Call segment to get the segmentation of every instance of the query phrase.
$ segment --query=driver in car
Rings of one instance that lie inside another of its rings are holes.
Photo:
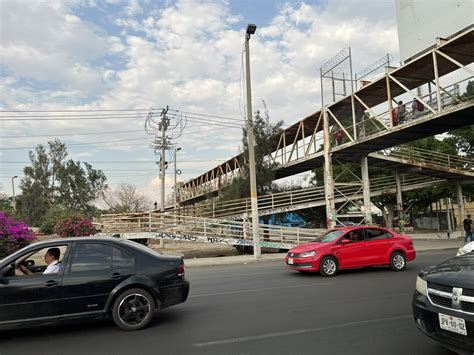
[[[59,248],[51,248],[47,250],[47,251],[44,257],[45,261],[48,265],[46,269],[44,270],[43,274],[55,274],[59,272],[60,266],[59,264],[60,250]],[[15,272],[16,276],[33,275],[35,274],[24,265],[19,265]]]

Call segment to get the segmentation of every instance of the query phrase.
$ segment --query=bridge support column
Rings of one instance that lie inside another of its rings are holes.
[[[332,160],[330,152],[331,147],[330,144],[329,119],[327,112],[326,107],[322,107],[323,119],[323,131],[324,135],[323,137],[324,159],[324,184],[325,188],[326,210],[326,224],[328,229],[334,228],[336,224],[336,212],[334,198],[334,182],[332,172]]]
[[[365,221],[367,225],[371,225],[372,223],[371,205],[370,194],[370,184],[368,166],[368,158],[367,154],[361,156],[361,171],[363,187],[363,197],[364,207]]]
[[[460,230],[463,231],[463,227],[462,224],[465,218],[465,210],[464,201],[462,193],[462,187],[460,183],[458,182],[456,183],[457,193],[457,201],[459,214],[459,218],[458,225],[460,225]]]
[[[397,210],[399,221],[399,225],[400,233],[404,235],[405,229],[405,224],[403,210],[403,203],[401,185],[401,181],[400,174],[398,169],[395,170],[396,188],[396,202]]]

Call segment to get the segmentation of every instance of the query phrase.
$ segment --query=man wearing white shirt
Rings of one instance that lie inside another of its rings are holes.
[[[59,272],[60,266],[59,264],[60,250],[59,248],[49,248],[44,257],[45,261],[48,265],[43,274],[55,274]],[[19,265],[19,268],[24,275],[34,275],[34,273],[26,267],[22,265]]]

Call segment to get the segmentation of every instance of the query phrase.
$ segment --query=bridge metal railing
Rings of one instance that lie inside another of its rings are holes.
[[[112,234],[117,233],[122,234],[126,238],[146,238],[163,239],[173,241],[189,241],[211,243],[220,243],[233,245],[252,246],[252,226],[248,222],[224,220],[169,214],[161,214],[150,211],[145,213],[110,215],[103,215],[100,220],[102,233]],[[287,249],[300,243],[312,240],[324,233],[323,229],[294,228],[281,226],[259,224],[259,233],[262,247],[282,249]]]
[[[416,165],[422,165],[436,167],[441,170],[452,169],[468,172],[474,172],[474,161],[471,159],[457,155],[452,155],[434,151],[413,147],[406,145],[388,149],[375,153],[371,153],[372,156],[381,158],[386,157],[391,157],[414,163]]]

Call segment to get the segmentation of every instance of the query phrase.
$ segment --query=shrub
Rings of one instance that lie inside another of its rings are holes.
[[[0,258],[4,258],[4,257],[9,255],[27,245],[33,240],[35,239],[35,234],[25,223],[6,216],[4,212],[0,211]]]
[[[77,216],[73,216],[65,219],[59,220],[56,224],[54,228],[55,233],[62,237],[72,237],[87,236],[92,235],[97,233],[97,232],[90,219]]]
[[[75,217],[80,215],[77,212],[53,206],[48,210],[43,218],[39,231],[45,234],[54,234],[54,228],[57,222],[61,220],[64,220],[70,217]]]

